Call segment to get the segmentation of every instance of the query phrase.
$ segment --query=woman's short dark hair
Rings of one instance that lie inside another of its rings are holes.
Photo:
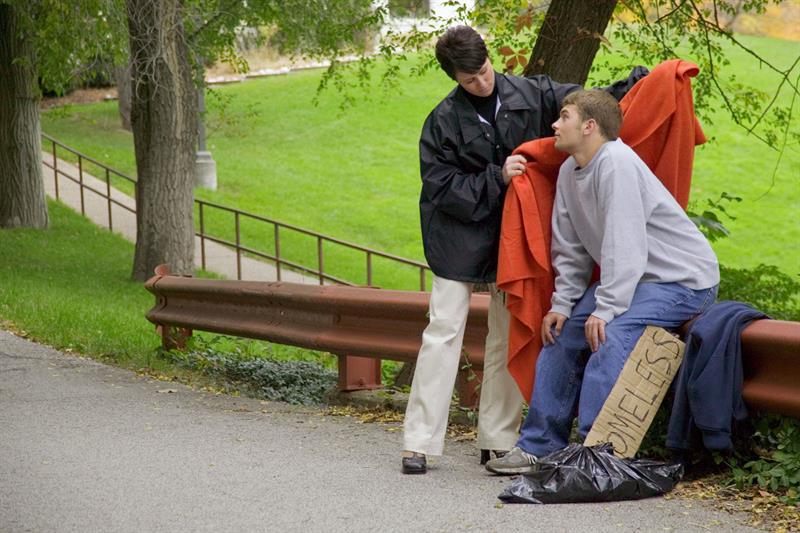
[[[438,40],[436,44],[436,57],[441,67],[449,77],[455,80],[456,71],[471,74],[478,73],[488,57],[488,51],[482,38],[474,29],[468,26],[461,25],[449,28]]]

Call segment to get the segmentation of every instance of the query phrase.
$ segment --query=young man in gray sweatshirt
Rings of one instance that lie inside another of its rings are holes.
[[[551,257],[556,276],[551,308],[541,323],[544,347],[537,360],[535,382],[529,410],[516,447],[506,456],[487,462],[487,469],[498,474],[530,473],[537,458],[566,446],[577,407],[579,435],[585,438],[646,324],[673,329],[705,310],[715,300],[719,278],[718,261],[709,244],[668,191],[631,148],[617,138],[623,118],[617,100],[602,91],[576,91],[565,97],[558,121],[553,124],[556,148],[571,154],[560,168],[552,220]],[[600,281],[589,286],[595,262],[600,266]]]

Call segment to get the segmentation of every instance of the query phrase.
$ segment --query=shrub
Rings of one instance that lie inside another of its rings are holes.
[[[721,276],[719,299],[734,300],[748,303],[767,314],[774,319],[800,321],[800,281],[780,271],[776,266],[762,264],[751,269],[720,266]]]
[[[174,350],[166,353],[167,357],[177,364],[213,377],[222,379],[244,387],[253,396],[264,399],[304,405],[319,404],[336,385],[337,373],[315,362],[291,360],[283,361],[265,356],[252,348],[255,344],[244,341],[239,341],[217,336],[208,341],[197,336],[191,339],[186,351]]]
[[[800,420],[772,415],[763,415],[753,419],[755,430],[748,450],[738,449],[734,455],[728,459],[717,458],[718,462],[727,462],[731,468],[730,481],[740,489],[755,486],[778,493],[786,504],[800,504]]]

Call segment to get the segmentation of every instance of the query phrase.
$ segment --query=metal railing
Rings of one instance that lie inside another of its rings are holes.
[[[329,352],[340,357],[340,387],[349,390],[380,385],[379,365],[352,369],[347,359],[389,359],[401,361],[416,361],[423,331],[429,322],[426,315],[429,295],[413,291],[374,290],[366,288],[200,279],[169,275],[167,269],[156,269],[156,275],[144,285],[155,297],[155,306],[146,314],[149,320],[160,327],[164,347],[168,349],[183,341],[195,330],[252,338]],[[749,407],[800,418],[800,322],[757,320],[748,325],[741,334],[741,351],[744,379],[742,394]],[[464,341],[464,354],[470,369],[481,370],[483,366],[489,302],[489,295],[473,294]],[[470,398],[467,381],[462,383],[461,399]],[[182,337],[176,338],[175,328],[182,328]]]
[[[42,160],[45,165],[54,171],[54,190],[56,199],[60,201],[59,176],[66,178],[79,185],[80,195],[80,207],[82,216],[86,214],[85,197],[84,191],[88,190],[107,200],[108,220],[108,229],[113,231],[112,205],[116,205],[134,214],[135,210],[111,197],[111,175],[114,175],[135,185],[135,180],[119,171],[114,169],[91,157],[81,153],[63,144],[46,134],[41,133],[45,140],[49,142],[52,147],[51,153],[52,161]],[[104,171],[105,192],[84,183],[84,161],[90,162]],[[58,168],[58,147],[73,155],[77,156],[78,174],[77,179]],[[43,150],[46,144],[43,143]]]
[[[363,253],[365,269],[364,284],[372,287],[374,275],[373,260],[378,257],[419,271],[419,291],[426,291],[429,267],[424,263],[383,252],[266,217],[204,200],[193,199],[198,211],[198,228],[195,234],[200,240],[201,268],[206,269],[206,240],[235,250],[237,279],[242,280],[242,258],[247,255],[266,260],[274,264],[278,281],[281,281],[283,268],[315,276],[321,285],[327,282],[344,285],[360,285],[358,283],[335,276],[325,271],[325,261],[324,244],[329,243],[338,247]],[[59,190],[59,177],[67,178],[79,186],[81,213],[86,215],[84,191],[88,189],[106,200],[108,207],[108,228],[113,231],[112,205],[116,205],[134,214],[135,210],[112,198],[111,177],[115,176],[135,185],[135,179],[105,164],[70,147],[43,133],[43,149],[50,147],[51,162],[44,158],[44,164],[54,171],[55,191],[56,199],[60,199]],[[316,240],[316,267],[307,266],[281,256],[281,238],[288,232],[309,236]],[[242,244],[241,226],[245,219],[271,226],[267,233],[272,235],[272,253]],[[209,233],[206,228],[207,214],[212,209],[231,214],[234,233],[233,241]],[[105,192],[84,183],[84,162],[89,162],[101,169],[104,174]],[[72,176],[58,168],[58,153],[59,149],[77,158],[78,178]]]

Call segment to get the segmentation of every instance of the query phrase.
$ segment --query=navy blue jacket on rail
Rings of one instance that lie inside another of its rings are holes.
[[[754,320],[768,318],[765,314],[742,302],[724,301],[713,305],[695,320],[688,332],[684,359],[675,382],[675,397],[669,423],[666,447],[685,450],[691,448],[691,434],[695,426],[700,430],[705,448],[713,450],[732,449],[731,428],[733,420],[743,420],[747,413],[742,397],[743,374],[741,352],[741,333],[748,324]]]

